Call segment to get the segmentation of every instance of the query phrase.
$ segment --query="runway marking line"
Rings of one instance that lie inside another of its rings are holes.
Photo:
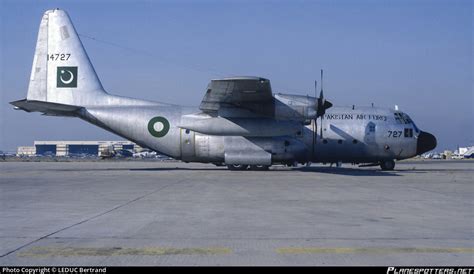
[[[28,250],[18,254],[19,257],[48,257],[57,256],[64,257],[87,256],[150,256],[177,255],[224,255],[232,253],[232,249],[220,247],[198,248],[183,248],[161,247],[128,248],[114,247],[95,248],[81,247],[33,247]]]
[[[342,247],[334,248],[308,247],[286,247],[282,248],[277,248],[276,252],[280,254],[344,254],[376,254],[399,253],[474,253],[474,248],[379,248],[375,247],[361,248],[340,248]]]

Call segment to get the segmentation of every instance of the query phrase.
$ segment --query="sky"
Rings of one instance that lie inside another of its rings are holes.
[[[121,138],[76,118],[50,117],[14,110],[8,102],[25,98],[27,90],[39,25],[43,12],[48,9],[61,8],[68,12],[105,89],[113,94],[184,105],[199,105],[209,81],[223,76],[252,75],[270,79],[273,92],[314,95],[314,80],[319,79],[319,70],[323,67],[325,97],[336,105],[371,105],[392,108],[396,105],[411,116],[419,128],[434,134],[438,140],[438,151],[474,144],[473,38],[474,28],[472,1],[430,1],[424,0],[402,1],[369,0],[350,1],[146,1],[45,1],[0,0],[0,151],[16,151],[17,146],[32,145],[34,140],[121,140]]]

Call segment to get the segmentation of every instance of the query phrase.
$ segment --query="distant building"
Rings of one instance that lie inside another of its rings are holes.
[[[91,156],[100,156],[103,154],[110,154],[111,151],[118,151],[127,150],[133,153],[142,150],[142,148],[133,142],[127,141],[34,141],[34,146],[24,146],[18,147],[17,154],[19,156],[32,156],[36,155],[51,156],[72,156],[76,155]]]
[[[36,154],[36,148],[33,146],[19,146],[17,149],[17,156],[35,156]]]
[[[453,153],[453,152],[449,150],[445,150],[443,153],[443,159],[452,159]]]
[[[474,158],[474,146],[470,147],[468,147],[468,149],[464,152],[463,156],[465,157],[463,158]]]
[[[464,155],[469,149],[469,147],[459,147],[458,151],[459,155]]]
[[[456,157],[457,158],[474,158],[474,146],[469,146],[471,147],[460,147],[456,150],[455,150],[454,154]]]

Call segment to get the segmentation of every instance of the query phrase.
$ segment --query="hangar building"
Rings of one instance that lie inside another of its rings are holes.
[[[34,141],[34,146],[24,146],[18,147],[17,154],[19,156],[30,156],[39,155],[48,156],[46,155],[55,156],[72,156],[77,155],[100,156],[115,151],[127,150],[131,152],[136,152],[141,150],[142,148],[133,142],[127,141]]]

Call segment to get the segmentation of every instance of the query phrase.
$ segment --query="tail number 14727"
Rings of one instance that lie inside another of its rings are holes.
[[[48,56],[48,60],[51,61],[66,61],[70,59],[71,54],[67,53],[66,54],[62,53],[56,53],[54,54],[49,54]]]

